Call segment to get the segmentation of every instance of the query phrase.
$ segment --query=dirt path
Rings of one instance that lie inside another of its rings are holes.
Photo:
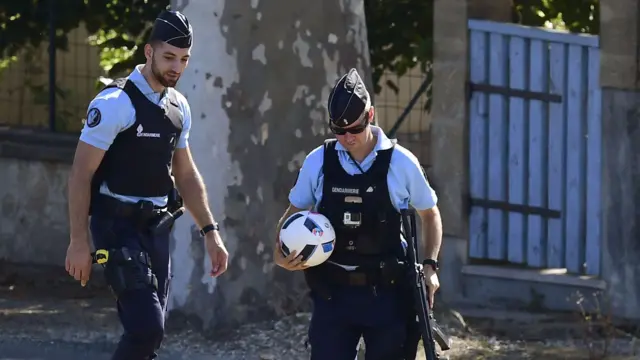
[[[120,330],[111,296],[107,289],[92,285],[84,289],[68,279],[61,269],[50,269],[46,271],[30,272],[0,264],[0,353],[13,359],[108,359],[108,355],[120,336]],[[590,342],[584,342],[585,323],[574,315],[555,314],[551,315],[512,313],[503,311],[475,310],[461,311],[465,320],[461,322],[455,311],[446,310],[438,313],[438,320],[453,337],[454,347],[448,354],[451,359],[481,360],[486,359],[506,360],[519,359],[574,360],[604,359],[595,355],[602,353],[602,337]],[[304,345],[309,317],[305,312],[274,321],[245,325],[220,339],[198,333],[180,319],[169,317],[166,341],[161,354],[161,359],[208,359],[213,360],[268,359],[291,360],[309,359]],[[609,342],[606,359],[637,359],[634,338],[619,332]],[[590,355],[589,346],[595,346],[594,355]]]

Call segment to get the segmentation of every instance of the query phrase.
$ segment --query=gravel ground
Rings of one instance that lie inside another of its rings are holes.
[[[115,315],[107,310],[94,312],[94,315],[86,315],[81,322],[79,317],[68,317],[68,313],[60,317],[41,315],[53,309],[40,305],[28,305],[28,301],[5,301],[0,305],[0,330],[0,359],[107,359],[120,334],[119,326],[114,320]],[[305,312],[276,321],[246,325],[225,336],[224,340],[205,338],[201,334],[188,329],[170,332],[163,347],[160,359],[185,359],[238,360],[242,359],[279,360],[292,360],[309,359],[304,344],[309,316]],[[534,322],[522,323],[505,322],[499,325],[492,322],[491,329],[482,328],[483,319],[472,319],[467,326],[473,328],[475,323],[478,329],[471,333],[460,326],[443,325],[448,332],[453,334],[454,349],[448,352],[451,359],[533,359],[542,357],[549,360],[572,359],[597,359],[589,355],[588,346],[579,340],[563,339],[554,336],[546,339],[517,339],[516,333],[548,333],[549,325]],[[634,343],[630,337],[611,340],[609,348],[610,359],[639,359],[634,354]],[[92,310],[85,301],[75,301],[77,309]],[[56,302],[55,308],[69,308],[73,302]],[[512,337],[491,335],[503,333],[510,328]],[[602,344],[590,343],[600,349]]]
[[[0,360],[80,359],[107,360],[120,335],[120,328],[110,295],[104,289],[92,288],[82,289],[76,284],[39,277],[37,281],[25,281],[25,276],[20,277],[0,266]],[[539,359],[554,360],[639,359],[634,337],[619,331],[608,341],[607,358],[594,356],[603,353],[603,336],[596,336],[590,341],[584,341],[585,323],[573,315],[558,314],[548,315],[517,313],[494,310],[460,310],[463,316],[452,310],[441,309],[437,317],[440,323],[453,338],[453,349],[446,354],[452,359],[482,360],[487,359]],[[224,338],[216,338],[196,332],[177,318],[169,317],[167,335],[159,359],[230,360],[252,359],[265,360],[300,360],[309,358],[305,345],[309,314],[299,313],[276,321],[245,325],[225,334]]]

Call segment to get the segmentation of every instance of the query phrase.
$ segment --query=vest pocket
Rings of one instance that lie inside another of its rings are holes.
[[[355,243],[355,252],[359,254],[366,255],[379,255],[383,253],[385,249],[382,242],[374,236],[366,234],[361,234],[356,238]]]

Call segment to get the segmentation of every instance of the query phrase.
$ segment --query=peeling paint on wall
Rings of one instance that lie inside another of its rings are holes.
[[[310,45],[305,41],[301,37],[299,32],[296,39],[293,44],[293,51],[298,55],[300,59],[300,63],[303,67],[307,67],[311,68],[313,67],[313,63],[309,57],[309,53]]]
[[[260,62],[264,65],[266,65],[265,51],[265,47],[264,44],[260,44],[253,50],[252,59]]]
[[[272,258],[276,224],[286,207],[288,194],[297,172],[309,151],[321,144],[328,134],[326,103],[331,88],[340,75],[352,67],[357,67],[369,83],[370,72],[362,66],[369,63],[366,48],[366,31],[355,30],[365,20],[356,18],[363,15],[363,0],[345,2],[340,0],[290,2],[284,0],[240,2],[231,0],[214,2],[192,0],[182,9],[194,27],[194,46],[189,66],[178,86],[188,98],[195,117],[190,141],[192,153],[207,185],[210,205],[222,228],[222,235],[230,252],[229,271],[216,281],[208,278],[208,259],[203,253],[202,241],[193,235],[197,229],[188,215],[181,219],[174,233],[175,241],[172,256],[175,273],[170,308],[199,318],[204,327],[256,320],[287,309],[291,297],[301,296],[292,292],[302,280],[300,275],[275,269]]]
[[[227,43],[220,26],[220,21],[226,2],[190,1],[182,10],[194,27],[194,45],[190,62],[177,87],[187,97],[193,114],[202,113],[202,117],[193,117],[193,123],[189,141],[192,154],[206,184],[209,201],[214,217],[222,226],[221,231],[232,259],[237,247],[233,232],[224,226],[225,214],[225,200],[228,185],[241,183],[242,175],[238,166],[232,163],[228,150],[229,128],[229,118],[223,108],[222,103],[227,107],[233,106],[230,102],[224,103],[223,98],[229,88],[238,79],[237,60],[234,50],[227,52]],[[174,247],[172,251],[173,272],[172,289],[169,304],[169,308],[184,308],[191,296],[206,296],[214,292],[217,280],[207,276],[210,270],[210,262],[207,256],[195,255],[202,260],[196,263],[192,251],[204,252],[203,242],[197,235],[197,228],[191,216],[187,214],[178,221],[174,233]],[[215,80],[211,79],[207,74],[214,74]]]

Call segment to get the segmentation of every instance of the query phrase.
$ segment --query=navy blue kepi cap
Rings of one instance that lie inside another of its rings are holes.
[[[340,79],[332,89],[328,99],[328,109],[330,121],[336,126],[343,127],[348,126],[361,119],[363,114],[370,106],[371,102],[369,94],[364,83],[355,68],[353,68]]]
[[[192,44],[192,28],[187,19],[183,14],[177,11],[169,11],[165,10],[156,18],[150,35],[149,42],[156,41],[162,41],[179,48],[189,48]]]

